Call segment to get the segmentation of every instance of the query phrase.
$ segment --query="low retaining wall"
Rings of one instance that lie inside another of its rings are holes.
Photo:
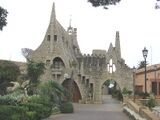
[[[126,99],[125,101],[124,99],[124,106],[126,106],[131,110],[138,114],[143,118],[147,119],[148,120],[160,120],[160,118],[153,114],[147,107],[143,106],[139,106],[131,100],[130,99]]]

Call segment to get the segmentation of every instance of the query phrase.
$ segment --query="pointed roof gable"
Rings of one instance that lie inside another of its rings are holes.
[[[54,23],[56,19],[55,7],[55,3],[53,2],[52,10],[50,19],[50,23]]]

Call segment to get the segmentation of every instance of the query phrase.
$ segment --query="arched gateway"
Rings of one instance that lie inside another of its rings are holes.
[[[46,63],[46,67],[45,74],[41,78],[42,81],[53,80],[58,82],[66,87],[70,84],[68,80],[72,80],[73,86],[75,90],[74,93],[73,101],[77,102],[88,103],[88,102],[95,103],[102,103],[102,87],[104,82],[109,79],[113,79],[117,82],[121,90],[125,87],[131,90],[133,89],[132,85],[133,81],[132,70],[126,65],[124,60],[121,57],[121,52],[120,43],[119,32],[116,32],[115,47],[111,43],[109,47],[108,51],[104,50],[93,50],[92,55],[82,55],[77,41],[77,29],[69,26],[67,32],[56,19],[55,11],[55,7],[53,3],[53,6],[49,26],[43,41],[39,47],[29,55],[29,58],[35,61],[40,61]]]

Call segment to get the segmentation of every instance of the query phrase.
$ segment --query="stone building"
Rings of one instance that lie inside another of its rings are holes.
[[[56,18],[55,9],[54,3],[51,14],[50,22],[43,41],[39,47],[29,55],[30,59],[35,61],[44,62],[46,66],[45,73],[41,77],[41,81],[44,82],[50,80],[56,81],[72,91],[73,97],[73,102],[78,102],[87,103],[87,101],[91,101],[94,103],[102,103],[102,87],[105,81],[113,79],[119,86],[121,91],[125,87],[131,90],[133,89],[133,73],[131,69],[126,65],[124,60],[121,57],[120,37],[118,31],[116,32],[115,43],[115,48],[111,43],[109,47],[108,51],[104,50],[93,50],[92,55],[86,55],[81,53],[77,40],[77,28],[74,28],[70,25],[67,30],[63,28]]]
[[[159,98],[160,96],[160,64],[156,64],[156,65],[147,66],[146,73],[147,77],[146,86],[146,90],[148,93],[152,93],[157,97]],[[136,71],[135,80],[135,91],[138,93],[145,92],[145,80],[144,75],[145,77],[145,71],[143,67],[142,69],[140,69]]]

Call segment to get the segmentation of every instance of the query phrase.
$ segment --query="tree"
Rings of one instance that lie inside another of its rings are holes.
[[[29,60],[29,55],[34,51],[32,49],[26,48],[22,48],[21,51],[23,56],[28,60]]]
[[[145,63],[146,65],[148,65],[147,61],[146,63],[144,62],[146,61],[140,61],[138,65],[137,69],[140,69],[145,67]]]
[[[49,97],[49,98],[52,102],[54,104],[61,104],[61,102],[63,102],[65,98],[65,94],[66,96],[65,92],[65,88],[63,86],[56,82],[52,80],[41,84],[40,84],[39,88],[40,90],[39,92],[40,96],[45,96],[45,98]]]
[[[18,79],[16,78],[20,75],[20,71],[18,66],[14,63],[10,61],[2,60],[0,62],[0,92],[1,94],[5,94],[6,90],[6,87],[10,85],[8,84],[12,81],[14,81]]]
[[[8,14],[7,10],[3,8],[0,6],[0,30],[2,31],[4,26],[8,25],[7,24],[7,20],[6,17],[7,19],[7,14]]]
[[[39,78],[41,74],[42,75],[44,73],[44,69],[45,69],[44,63],[40,62],[39,63],[32,61],[28,61],[27,68],[27,76],[28,76],[30,80],[29,85],[27,89],[28,94],[31,95],[35,94],[36,92],[37,86],[39,82]]]
[[[91,6],[97,7],[102,6],[106,9],[107,9],[109,8],[105,6],[114,5],[115,5],[121,1],[122,0],[88,0],[88,2],[89,2],[93,5]]]
[[[37,83],[38,81],[38,79],[40,76],[41,75],[44,73],[44,69],[45,69],[44,63],[40,62],[38,63],[33,61],[29,61],[27,65],[27,74],[30,79],[30,83]]]

